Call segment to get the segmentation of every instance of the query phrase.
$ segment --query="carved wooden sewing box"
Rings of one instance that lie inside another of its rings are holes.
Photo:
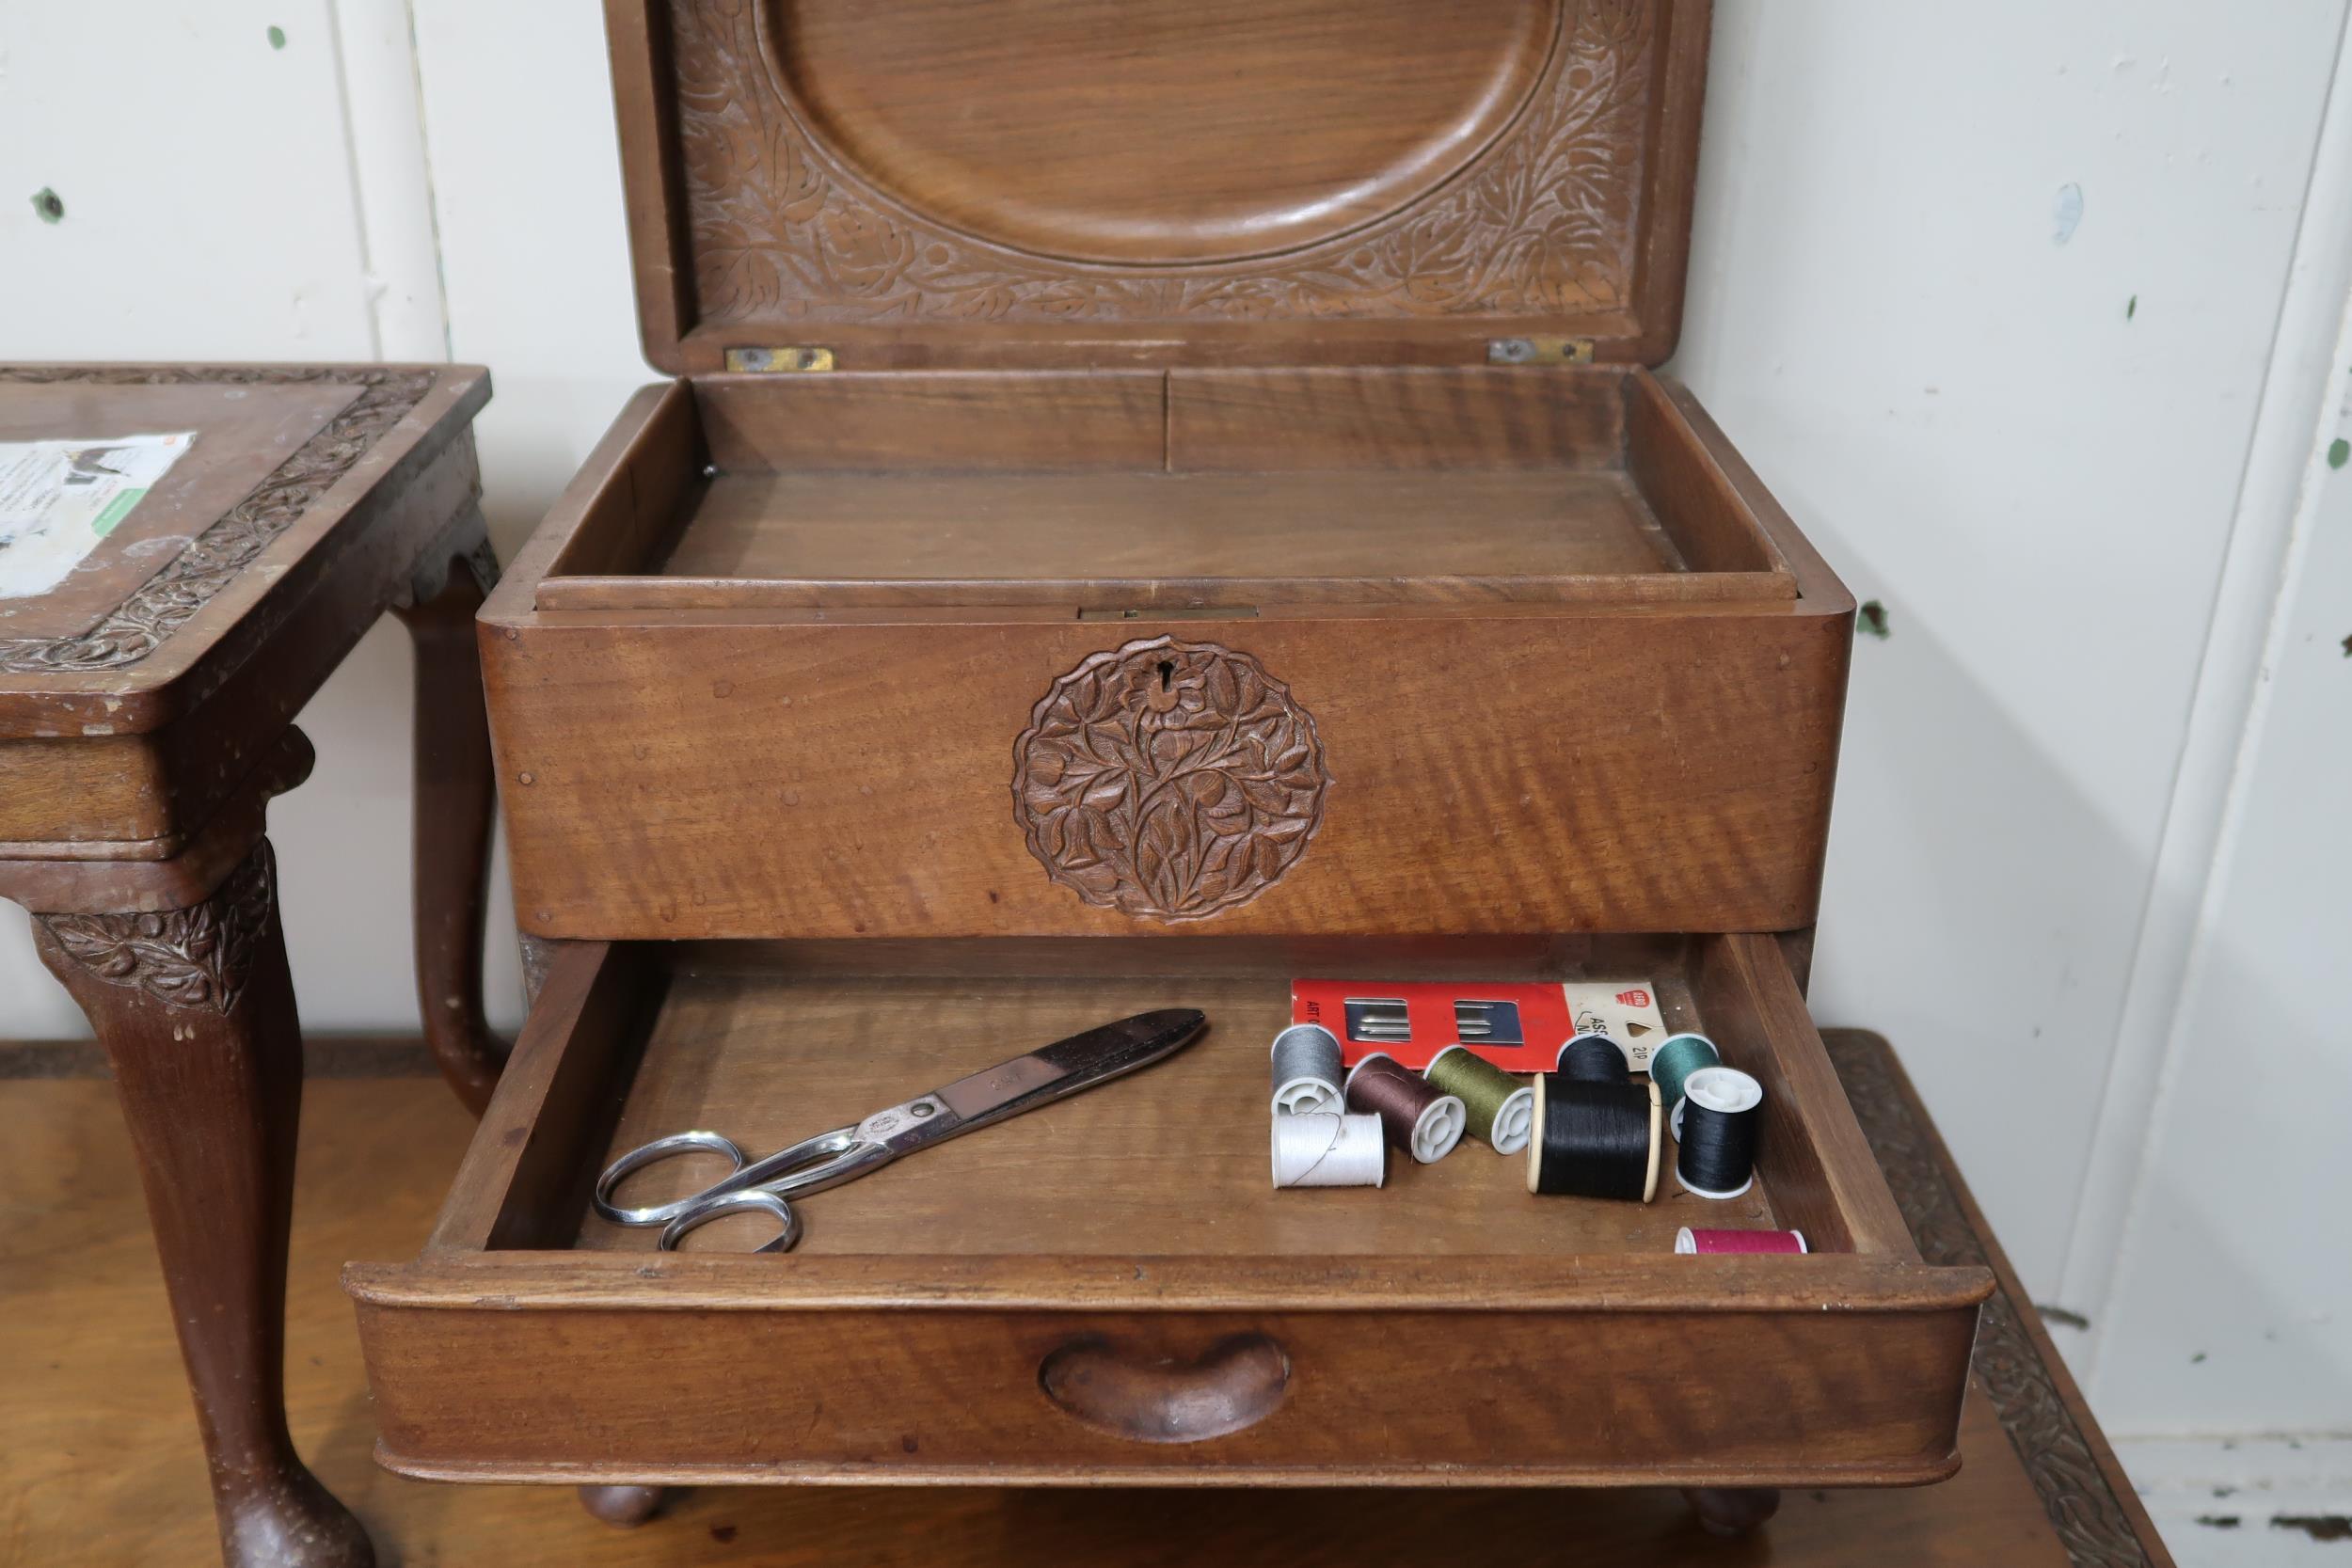
[[[417,1476],[484,1481],[1808,1486],[1926,1482],[1948,1474],[1984,1271],[1921,1262],[1831,1070],[1803,999],[1852,632],[1851,597],[1690,394],[1656,372],[1678,332],[1709,15],[1690,0],[1345,0],[851,4],[843,0],[608,0],[644,342],[669,381],[635,398],[485,608],[480,628],[520,923],[541,980],[533,1015],[423,1256],[352,1269],[388,1465]],[[1770,1095],[1757,1186],[1725,1204],[1670,1190],[1649,1206],[1529,1197],[1516,1165],[1473,1147],[1361,1192],[1267,1191],[1264,1050],[1303,975],[1654,978],[1671,1025],[1704,1028]],[[1171,1004],[1205,1008],[1212,1034],[1170,1063],[812,1199],[796,1252],[729,1254],[723,1223],[674,1256],[593,1214],[587,1186],[608,1157],[650,1136],[707,1125],[760,1152],[1112,1016]],[[1801,1227],[1810,1257],[1672,1257],[1683,1224]]]

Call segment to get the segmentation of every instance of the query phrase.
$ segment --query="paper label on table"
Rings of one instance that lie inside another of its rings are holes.
[[[1632,1071],[1646,1071],[1651,1052],[1668,1037],[1654,987],[1647,981],[1569,983],[1562,987],[1576,1032],[1604,1034],[1621,1048]]]
[[[154,484],[193,446],[195,432],[0,443],[0,599],[40,596],[56,588],[115,529]]]

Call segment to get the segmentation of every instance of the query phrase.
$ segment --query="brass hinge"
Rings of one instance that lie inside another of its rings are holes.
[[[1596,356],[1594,340],[1548,336],[1497,338],[1487,342],[1488,364],[1507,366],[1544,366],[1590,364]]]
[[[771,373],[812,373],[831,372],[834,369],[834,356],[830,348],[798,345],[773,347],[731,347],[725,350],[724,368],[731,372]]]

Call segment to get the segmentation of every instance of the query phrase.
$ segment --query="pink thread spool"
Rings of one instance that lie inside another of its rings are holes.
[[[1806,1254],[1810,1249],[1802,1232],[1791,1230],[1761,1230],[1682,1227],[1677,1233],[1674,1250],[1677,1255]]]

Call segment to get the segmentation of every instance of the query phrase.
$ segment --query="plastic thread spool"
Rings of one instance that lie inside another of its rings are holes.
[[[1703,1034],[1684,1033],[1672,1036],[1652,1053],[1649,1067],[1650,1077],[1659,1086],[1662,1102],[1672,1108],[1676,1117],[1675,1132],[1678,1141],[1680,1133],[1679,1112],[1685,1084],[1692,1072],[1720,1064],[1720,1055],[1714,1044]]]
[[[1386,1147],[1381,1120],[1375,1115],[1317,1114],[1275,1117],[1272,1120],[1272,1180],[1276,1189],[1294,1188],[1361,1186],[1380,1187],[1384,1182]]]
[[[1342,1109],[1343,1073],[1342,1049],[1337,1037],[1318,1023],[1304,1023],[1287,1027],[1275,1037],[1271,1046],[1272,1109],[1276,1115],[1295,1115],[1321,1112],[1339,1113]]]
[[[1751,1188],[1763,1091],[1756,1079],[1738,1069],[1719,1066],[1697,1069],[1686,1080],[1676,1171],[1683,1187],[1697,1196],[1718,1200],[1740,1196]]]
[[[1428,1164],[1447,1155],[1459,1142],[1467,1124],[1467,1109],[1460,1098],[1438,1090],[1383,1053],[1366,1056],[1349,1073],[1343,1086],[1349,1108],[1377,1115],[1391,1144],[1410,1153],[1417,1162]]]
[[[1534,1092],[1533,1087],[1458,1043],[1442,1050],[1424,1070],[1423,1077],[1435,1086],[1460,1099],[1466,1107],[1469,1134],[1487,1143],[1497,1153],[1508,1155],[1523,1150],[1529,1143],[1533,1127]]]
[[[1751,1230],[1682,1227],[1677,1233],[1674,1251],[1678,1255],[1807,1254],[1810,1249],[1801,1230]]]

